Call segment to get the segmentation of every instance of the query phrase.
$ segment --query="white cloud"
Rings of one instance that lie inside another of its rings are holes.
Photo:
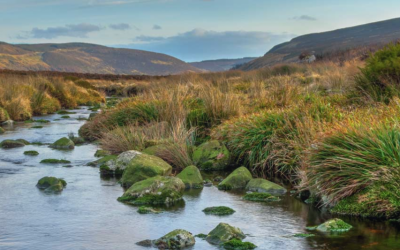
[[[303,15],[299,16],[296,16],[291,19],[296,20],[311,21],[316,21],[317,19],[311,16],[307,15]]]
[[[131,29],[131,26],[129,24],[125,23],[121,23],[117,24],[111,24],[108,26],[112,29],[117,30],[126,30]]]
[[[17,36],[17,38],[22,39],[31,38],[48,39],[52,39],[60,37],[69,37],[86,38],[89,33],[100,31],[102,28],[99,26],[86,23],[79,24],[74,24],[62,26],[54,27],[49,27],[45,29],[35,28],[28,32],[24,32],[24,35]]]

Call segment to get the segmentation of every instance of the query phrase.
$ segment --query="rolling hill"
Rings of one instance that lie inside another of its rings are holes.
[[[326,32],[310,34],[297,37],[288,42],[280,44],[276,46],[263,56],[244,65],[239,69],[246,70],[251,70],[274,65],[281,63],[285,63],[298,62],[298,58],[301,53],[306,51],[311,52],[315,52],[316,55],[321,55],[338,51],[342,51],[365,46],[373,46],[385,44],[396,41],[400,38],[400,18],[378,22],[347,28]]]
[[[213,72],[224,71],[229,70],[240,65],[247,63],[255,59],[257,59],[253,57],[244,57],[246,58],[232,59],[227,59],[209,60],[198,62],[191,62],[190,64],[195,67],[201,69]]]
[[[6,43],[0,43],[0,69],[20,70],[73,72],[82,73],[111,74],[142,75],[162,75],[177,74],[185,72],[201,72],[201,70],[176,58],[163,54],[150,52],[139,50],[115,48],[92,44],[78,43],[54,44],[24,44],[14,45]]]

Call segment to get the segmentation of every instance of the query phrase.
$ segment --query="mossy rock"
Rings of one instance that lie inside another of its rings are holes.
[[[137,211],[138,213],[143,214],[157,214],[161,213],[161,211],[151,208],[152,207],[141,206]]]
[[[157,248],[162,249],[181,249],[195,245],[195,237],[189,232],[185,230],[179,229],[173,231],[154,241],[154,244]]]
[[[35,156],[36,156],[40,154],[36,151],[26,151],[25,150],[24,155]]]
[[[209,233],[206,239],[209,243],[216,245],[219,245],[229,241],[233,239],[237,239],[241,240],[245,238],[246,237],[244,233],[238,228],[232,226],[226,223],[220,223],[218,226]]]
[[[199,166],[201,170],[214,171],[223,170],[227,168],[229,161],[230,155],[228,150],[223,143],[216,140],[212,140],[204,143],[199,146],[194,150],[193,155],[193,160],[197,166]]]
[[[182,180],[185,185],[186,189],[192,189],[190,188],[197,189],[202,188],[203,186],[203,179],[201,174],[198,168],[197,167],[192,165],[187,167],[182,171],[176,177]]]
[[[120,154],[115,162],[115,168],[120,169],[124,169],[123,174],[121,180],[122,185],[126,187],[130,187],[134,183],[144,180],[148,178],[160,175],[161,176],[166,176],[171,174],[172,168],[171,166],[159,157],[140,153],[141,152],[134,151],[130,160],[129,161],[129,157],[123,157],[122,158]]]
[[[65,188],[67,184],[65,180],[54,177],[42,177],[38,182],[36,186],[40,189],[45,191],[48,192],[60,192]]]
[[[118,198],[119,201],[135,205],[149,205],[172,204],[178,201],[182,200],[182,195],[185,188],[184,183],[180,179],[175,177],[156,176],[135,183],[124,193],[122,197]]]
[[[75,144],[73,145],[81,145],[85,143],[85,139],[81,137],[73,137],[69,139]]]
[[[105,150],[97,150],[94,156],[97,157],[103,157],[111,155],[111,153]]]
[[[5,131],[1,126],[0,128],[0,134],[4,134],[5,132]]]
[[[252,176],[250,172],[247,168],[242,166],[238,168],[234,171],[218,185],[218,189],[222,190],[243,189],[245,188],[248,183],[252,178]]]
[[[347,223],[340,219],[336,218],[334,219],[332,219],[323,223],[318,226],[312,227],[307,227],[308,230],[315,230],[326,233],[331,232],[345,232],[349,231],[352,227],[351,225]]]
[[[22,142],[17,140],[5,140],[0,143],[1,148],[12,148],[23,147],[26,145]]]
[[[44,159],[39,163],[50,164],[66,164],[71,163],[70,161],[61,159],[60,160],[58,159]]]
[[[230,215],[236,212],[236,211],[231,208],[224,206],[218,206],[216,207],[209,207],[204,209],[203,212],[208,215],[217,215],[221,216],[226,215]]]
[[[286,193],[287,191],[285,188],[279,185],[264,179],[260,178],[256,178],[249,181],[249,182],[246,186],[246,190],[248,191],[262,193],[267,193],[275,195],[282,195]]]
[[[272,194],[266,193],[261,193],[253,192],[255,193],[250,193],[246,194],[243,198],[245,200],[259,202],[265,202],[277,201],[281,200],[277,197],[270,195]]]
[[[61,116],[60,118],[65,119],[69,119],[71,117],[67,115],[63,115],[65,116]]]
[[[25,145],[30,145],[30,142],[24,139],[17,139],[16,141],[23,143]]]
[[[64,137],[51,144],[50,146],[51,148],[58,149],[66,150],[70,149],[74,149],[75,145],[73,141],[66,137]]]
[[[204,234],[201,233],[194,236],[197,238],[199,238],[204,240],[208,237],[206,236],[208,235]]]
[[[72,114],[76,114],[76,112],[73,112],[65,110],[61,110],[56,113],[62,115]]]
[[[231,250],[251,250],[256,248],[258,247],[254,244],[250,242],[244,242],[238,239],[233,239],[229,241],[222,244],[222,246],[224,249]]]

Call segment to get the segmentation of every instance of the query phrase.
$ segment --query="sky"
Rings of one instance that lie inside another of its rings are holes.
[[[300,35],[342,28],[399,17],[400,0],[338,0],[334,1],[318,0],[170,0],[0,0],[0,41],[16,44],[27,43],[55,43],[78,42],[92,43],[115,47],[139,49],[168,54],[188,62],[226,58],[258,57],[263,55],[274,46]]]

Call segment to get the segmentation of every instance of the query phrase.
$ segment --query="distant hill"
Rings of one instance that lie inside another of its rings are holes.
[[[263,56],[244,65],[239,69],[246,70],[256,69],[281,63],[285,63],[298,62],[299,55],[303,52],[313,52],[317,55],[329,54],[329,53],[347,50],[359,47],[366,47],[371,45],[375,46],[392,42],[400,39],[400,18],[378,22],[347,28],[327,32],[310,34],[297,37],[288,42],[280,44],[276,46]]]
[[[81,73],[112,74],[143,75],[163,75],[176,74],[186,72],[201,72],[201,70],[176,58],[163,54],[131,49],[114,48],[92,44],[78,43],[54,44],[23,44],[15,45],[4,43],[0,43],[0,69],[21,70],[46,71],[74,72]]]
[[[213,72],[224,71],[229,70],[240,65],[247,63],[257,58],[253,57],[245,57],[247,58],[233,59],[227,59],[209,60],[198,62],[191,62],[190,64],[195,67],[201,69]]]

